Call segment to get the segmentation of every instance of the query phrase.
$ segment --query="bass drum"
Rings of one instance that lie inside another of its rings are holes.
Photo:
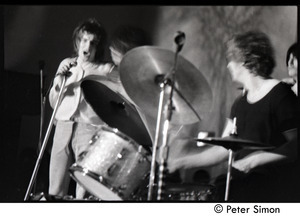
[[[126,200],[142,200],[139,195],[140,189],[146,188],[147,182],[147,178],[149,177],[151,162],[151,156],[149,152],[126,135],[114,128],[102,126],[96,134],[91,139],[89,147],[70,168],[71,177],[89,192],[98,198],[105,201]]]

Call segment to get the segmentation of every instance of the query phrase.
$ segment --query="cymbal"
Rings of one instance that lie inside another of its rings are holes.
[[[173,72],[174,66],[175,53],[165,49],[153,46],[143,46],[131,50],[124,56],[120,64],[120,78],[127,93],[134,102],[148,115],[153,118],[157,117],[161,89],[159,83],[166,75],[168,76]],[[202,119],[210,112],[212,101],[212,92],[205,78],[197,68],[183,57],[178,54],[177,61],[177,66],[175,72],[175,82],[172,101],[174,109],[173,110],[171,122],[176,125],[189,124],[195,123]],[[170,97],[164,97],[164,106],[169,98]],[[171,92],[166,89],[166,94]]]
[[[249,140],[242,139],[235,136],[229,136],[227,137],[222,138],[214,137],[209,137],[201,139],[194,139],[197,141],[201,142],[215,145],[219,146],[223,146],[224,148],[234,150],[236,151],[242,149],[254,149],[252,150],[261,149],[271,149],[275,147],[270,146],[267,144],[257,142]]]
[[[151,139],[143,122],[138,112],[134,106],[129,101],[119,94],[115,92],[109,88],[105,85],[97,81],[91,80],[85,80],[81,83],[81,87],[86,100],[91,106],[98,116],[107,124],[112,128],[116,128],[144,147],[149,151],[148,147],[152,146]]]

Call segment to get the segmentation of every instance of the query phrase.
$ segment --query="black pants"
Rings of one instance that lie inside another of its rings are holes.
[[[298,173],[292,172],[287,170],[280,173],[274,173],[274,175],[267,175],[259,173],[252,173],[248,175],[241,177],[233,177],[230,183],[229,194],[228,202],[300,202],[300,184],[299,177]],[[223,176],[223,179],[218,181],[218,200],[224,200],[225,194],[226,180]]]

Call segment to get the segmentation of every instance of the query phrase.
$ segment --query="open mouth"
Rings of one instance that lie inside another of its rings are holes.
[[[89,52],[85,51],[83,51],[83,55],[86,57],[87,57],[91,54]]]

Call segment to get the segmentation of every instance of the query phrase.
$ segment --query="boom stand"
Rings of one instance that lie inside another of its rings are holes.
[[[153,149],[151,165],[150,176],[149,182],[148,195],[147,199],[150,201],[152,200],[153,194],[153,189],[155,177],[155,171],[156,155],[156,151],[157,151],[159,135],[161,122],[162,109],[164,98],[165,89],[165,85],[166,84],[162,83],[160,85],[161,90],[159,99],[159,103],[156,128],[155,137],[155,139],[153,145]]]
[[[158,143],[161,121],[162,111],[166,85],[171,85],[171,90],[166,115],[167,113],[167,117],[164,123],[163,134],[163,139],[162,144],[160,148],[160,157],[159,176],[157,200],[161,200],[161,191],[163,183],[163,174],[168,152],[167,141],[169,123],[171,120],[173,105],[172,100],[175,81],[175,74],[177,63],[178,49],[175,54],[174,67],[172,71],[166,75],[159,75],[154,79],[162,80],[159,83],[161,90],[160,94],[158,111],[155,138],[153,146],[153,151],[152,156],[150,176],[149,183],[148,196],[147,200],[152,200],[154,182],[155,178],[155,170],[156,154]],[[167,78],[170,76],[172,78]]]
[[[162,144],[160,150],[160,156],[159,175],[158,185],[157,196],[157,200],[161,200],[162,189],[163,185],[163,180],[164,170],[167,163],[168,153],[168,148],[167,144],[168,136],[169,122],[170,124],[172,114],[173,106],[172,100],[174,87],[174,81],[173,79],[171,87],[171,91],[170,95],[167,109],[166,113],[166,117],[163,128],[163,139]],[[174,75],[173,73],[173,77],[175,77]],[[168,83],[168,81],[165,82]]]
[[[63,79],[60,91],[58,97],[57,101],[54,108],[50,121],[49,125],[46,132],[45,137],[42,144],[41,149],[39,153],[38,158],[36,162],[32,176],[25,196],[24,201],[27,201],[28,199],[37,176],[38,169],[39,169],[44,152],[46,148],[46,145],[48,141],[54,121],[57,110],[60,103],[61,102],[62,94],[63,91],[65,86],[67,74],[62,74],[63,78]]]

